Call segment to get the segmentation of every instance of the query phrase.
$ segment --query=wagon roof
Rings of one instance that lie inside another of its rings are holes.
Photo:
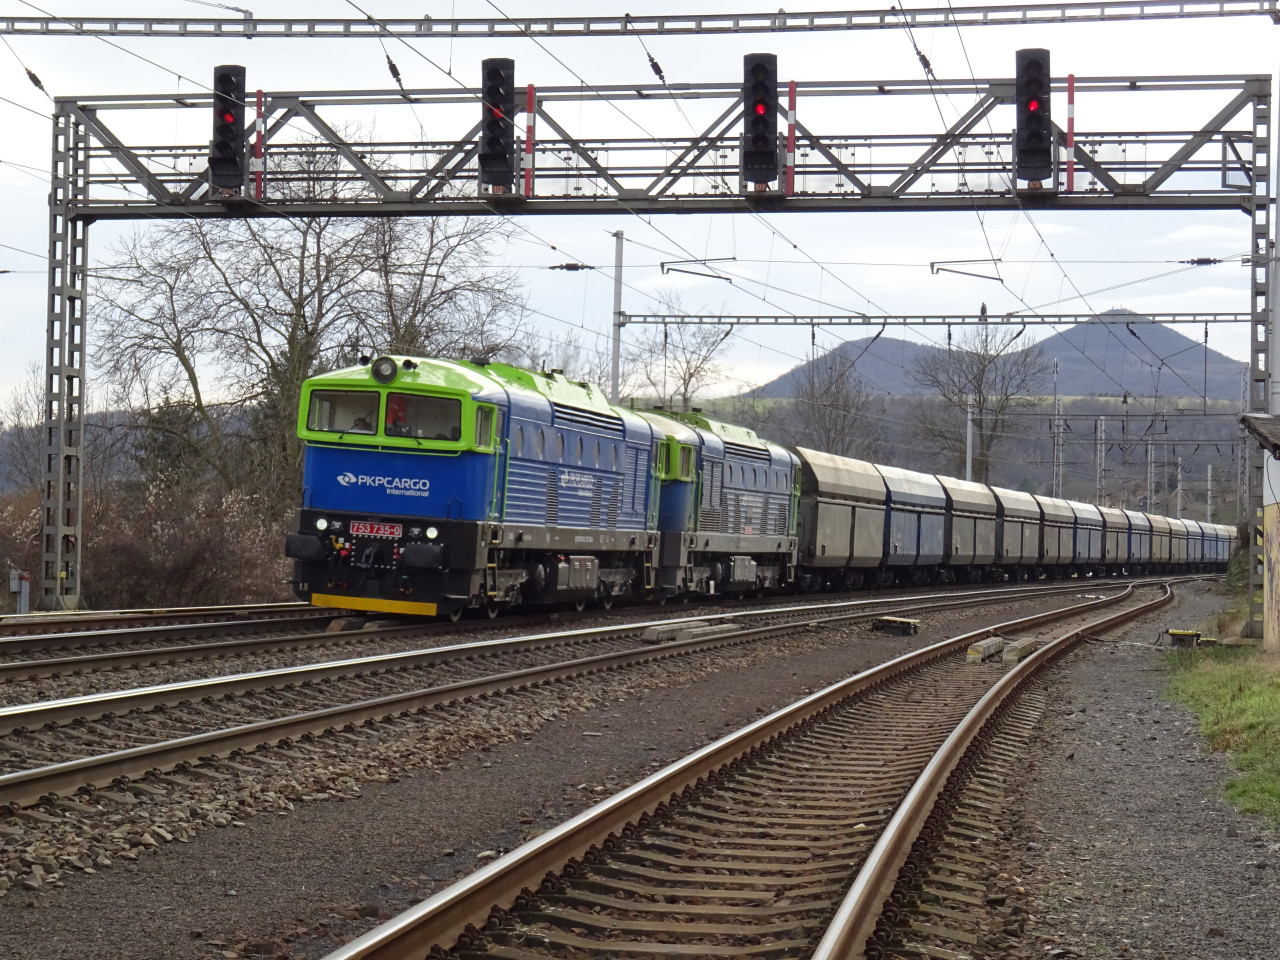
[[[946,500],[942,485],[935,476],[895,467],[876,465],[883,478],[892,502],[920,506],[946,507]]]
[[[986,484],[938,475],[936,477],[949,497],[955,510],[994,515],[996,511],[996,499],[990,488]]]
[[[1118,508],[1102,507],[1097,507],[1107,528],[1114,528],[1126,529],[1130,526],[1129,518],[1124,510]]]
[[[796,452],[801,461],[809,467],[818,483],[819,496],[848,499],[871,503],[881,504],[885,502],[886,492],[884,480],[873,464],[824,452],[797,447]]]
[[[1046,520],[1074,522],[1076,515],[1068,501],[1058,498],[1038,495],[1034,495],[1034,499],[1038,502]]]
[[[992,486],[991,490],[1006,517],[1040,520],[1040,509],[1033,495],[1022,491],[1018,491]]]
[[[1089,524],[1102,525],[1102,516],[1098,507],[1093,505],[1075,501],[1066,501],[1075,516],[1076,520]]]
[[[1127,509],[1123,511],[1129,519],[1132,529],[1145,531],[1150,530],[1152,525],[1149,515],[1139,511],[1135,511]]]

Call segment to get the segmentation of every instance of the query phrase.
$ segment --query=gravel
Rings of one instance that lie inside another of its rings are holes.
[[[1120,643],[1095,644],[1070,659],[1037,740],[1015,843],[1023,851],[1015,867],[1032,897],[1026,956],[1058,956],[1238,960],[1280,957],[1274,908],[1280,889],[1280,836],[1253,819],[1234,812],[1222,798],[1222,785],[1232,776],[1228,758],[1207,751],[1192,713],[1167,699],[1166,648],[1150,646],[1162,626],[1194,628],[1211,622],[1222,601],[1218,587],[1179,588],[1179,601],[1157,624],[1133,628]]]
[[[163,957],[178,960],[253,956],[315,958],[478,866],[657,768],[785,703],[899,653],[1013,613],[990,612],[961,618],[946,613],[927,616],[917,637],[892,637],[859,627],[804,636],[758,652],[735,651],[713,672],[706,664],[608,679],[582,700],[548,711],[536,734],[522,724],[475,734],[440,767],[388,766],[384,782],[369,782],[282,809],[206,826],[183,842],[160,843],[91,876],[77,871],[32,891],[16,887],[0,900],[0,956],[23,960]],[[1159,655],[1143,648],[1107,645],[1074,657],[1032,763],[1032,774],[1010,857],[1035,908],[1024,941],[1031,957],[1077,948],[1082,956],[1111,956],[1128,936],[1130,948],[1116,956],[1257,957],[1269,929],[1265,911],[1280,859],[1264,845],[1272,839],[1215,800],[1227,767],[1216,758],[1205,758],[1183,711],[1160,707]],[[1183,624],[1208,620],[1221,599],[1207,588],[1194,588],[1165,619]],[[0,823],[0,850],[9,842],[4,821]],[[1025,851],[1030,833],[1042,849]]]

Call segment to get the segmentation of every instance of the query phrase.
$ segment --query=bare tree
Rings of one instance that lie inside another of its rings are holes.
[[[838,455],[876,461],[882,458],[884,442],[884,400],[870,393],[863,380],[856,375],[856,358],[851,360],[835,350],[814,358],[801,369],[794,399],[790,408],[792,431],[796,444]]]
[[[993,446],[1009,431],[1011,412],[1044,402],[1040,390],[1051,366],[1037,345],[1014,349],[1023,329],[1003,324],[984,324],[963,327],[952,350],[932,352],[917,363],[913,375],[917,384],[938,393],[944,406],[937,416],[919,416],[914,431],[929,451],[949,458],[955,466],[963,467],[966,448],[966,408],[972,403],[974,444],[973,453],[973,479],[982,482],[989,482]]]
[[[36,363],[30,363],[26,369],[24,377],[14,386],[0,411],[0,487],[14,487],[25,490],[39,490],[43,477],[44,444],[43,429],[44,390],[42,371]]]
[[[117,389],[117,398],[154,410],[163,398],[171,413],[186,407],[191,416],[149,418],[148,429],[184,428],[172,434],[229,489],[247,482],[278,505],[293,501],[302,453],[294,432],[296,405],[304,379],[372,351],[454,356],[495,355],[518,338],[524,305],[515,279],[507,270],[487,268],[484,258],[503,228],[494,221],[410,219],[385,221],[330,218],[280,219],[233,221],[178,220],[133,236],[117,248],[118,266],[98,284],[93,321],[95,357]]]
[[[628,367],[642,377],[643,387],[665,407],[689,410],[694,396],[716,380],[722,371],[718,359],[725,342],[732,333],[732,326],[707,324],[703,325],[691,321],[657,327],[648,326],[626,350]],[[658,295],[659,304],[669,314],[691,315],[682,306],[680,297],[675,292],[667,291]]]
[[[610,393],[612,374],[610,352],[602,346],[588,347],[578,332],[570,330],[565,336],[545,346],[537,341],[530,342],[519,349],[518,362],[537,370],[559,370],[571,379],[589,384],[606,396]],[[633,365],[623,365],[620,373],[621,379],[620,392],[627,395],[640,381]]]

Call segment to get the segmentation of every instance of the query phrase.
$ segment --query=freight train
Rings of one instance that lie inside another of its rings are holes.
[[[307,380],[301,396],[296,430],[305,447],[303,498],[285,553],[295,561],[294,593],[319,606],[456,619],[469,608],[495,615],[503,608],[554,603],[611,605],[618,598],[657,602],[729,594],[851,589],[881,585],[1001,581],[1225,569],[1236,533],[1231,527],[1103,507],[881,465],[799,447],[789,450],[746,429],[693,412],[635,411],[610,404],[595,387],[554,372],[536,372],[497,362],[383,356]]]

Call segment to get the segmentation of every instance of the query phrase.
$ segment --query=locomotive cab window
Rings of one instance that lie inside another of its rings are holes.
[[[683,480],[688,480],[692,479],[693,473],[693,450],[690,446],[681,445],[679,452],[679,477]]]
[[[373,391],[349,390],[316,390],[311,393],[307,418],[307,430],[320,432],[372,434],[376,432],[378,419],[379,395]]]
[[[477,447],[487,448],[492,445],[494,421],[494,409],[483,405],[476,408],[475,437],[475,443]]]
[[[387,408],[385,420],[385,434],[392,437],[410,437],[418,439],[457,442],[461,437],[461,401],[453,398],[392,393],[387,396]]]

